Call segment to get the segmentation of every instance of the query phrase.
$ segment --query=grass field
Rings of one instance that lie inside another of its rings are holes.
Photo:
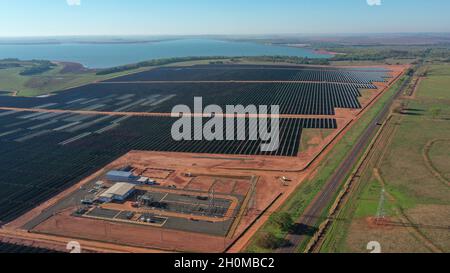
[[[420,98],[426,98],[434,100],[450,100],[450,64],[443,64],[441,65],[433,65],[429,67],[428,72],[428,77],[423,80],[420,85],[417,96]],[[443,101],[444,103],[448,103],[448,101]]]
[[[323,186],[329,179],[355,143],[364,130],[374,118],[381,110],[386,102],[393,96],[404,80],[400,80],[383,95],[376,104],[365,113],[353,126],[339,142],[335,146],[327,157],[323,160],[318,169],[315,176],[311,179],[304,181],[295,192],[280,209],[279,212],[287,212],[293,219],[297,219],[304,211],[315,196],[319,193]],[[274,234],[280,241],[286,237],[287,233],[279,228],[273,221],[268,221],[258,232],[248,246],[245,252],[251,252],[262,253],[273,252],[273,249],[265,249],[258,244],[258,240],[263,234],[270,233]],[[305,246],[303,245],[298,247],[300,252]]]
[[[9,92],[19,96],[37,96],[70,88],[91,83],[97,81],[103,80],[114,77],[124,75],[125,73],[120,73],[103,76],[97,76],[94,70],[83,70],[71,72],[65,72],[64,69],[66,65],[61,63],[59,63],[50,70],[40,74],[23,76],[25,75],[19,75],[24,69],[33,65],[28,62],[19,62],[23,67],[0,69],[0,90]],[[134,71],[129,71],[126,73],[136,72],[141,70],[136,70]]]
[[[442,174],[445,179],[450,181],[450,171],[448,167],[449,163],[448,162],[450,154],[450,138],[448,139],[443,139],[434,143],[433,144],[430,148],[429,152],[429,156],[431,161],[431,163],[436,170],[440,173]]]
[[[450,92],[448,79],[450,78],[450,65],[432,65],[429,70],[427,78],[423,80],[414,99],[405,99],[408,108],[412,109],[408,115],[395,115],[390,123],[394,130],[388,141],[384,141],[379,148],[379,157],[373,157],[360,180],[359,187],[352,192],[349,199],[338,216],[339,221],[335,221],[330,229],[322,246],[321,252],[367,252],[366,246],[369,241],[377,241],[381,243],[383,252],[450,252],[450,239],[448,235],[450,223],[450,192],[449,179],[450,167],[448,163],[450,156],[450,123],[447,118],[450,111]],[[390,224],[384,225],[374,225],[371,221],[380,210],[381,189],[386,189],[385,201],[381,207]]]

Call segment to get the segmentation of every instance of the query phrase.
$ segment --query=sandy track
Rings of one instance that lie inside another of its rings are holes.
[[[422,154],[423,159],[425,164],[428,169],[437,179],[445,184],[445,185],[450,186],[450,182],[434,165],[432,160],[430,156],[430,151],[433,145],[439,142],[450,142],[450,139],[446,138],[448,139],[434,139],[428,142],[423,149]]]

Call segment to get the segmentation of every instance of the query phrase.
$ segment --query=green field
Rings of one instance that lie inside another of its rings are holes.
[[[0,90],[9,92],[18,96],[35,96],[63,90],[74,87],[91,83],[97,81],[99,81],[133,72],[137,72],[144,69],[102,76],[97,76],[94,70],[83,70],[71,72],[64,72],[65,64],[59,63],[50,70],[45,72],[34,75],[20,75],[21,72],[34,65],[32,62],[19,61],[21,67],[13,68],[0,69]],[[0,61],[0,65],[4,61]]]
[[[450,66],[446,65],[430,66],[427,78],[423,80],[414,99],[404,99],[409,111],[404,115],[395,114],[389,125],[394,128],[391,136],[377,147],[379,157],[373,155],[359,182],[359,187],[355,188],[338,216],[341,221],[335,221],[329,230],[321,249],[322,252],[367,252],[366,246],[369,241],[377,241],[381,243],[383,252],[450,252],[450,238],[447,233],[450,222],[450,182],[449,178],[450,168],[450,123],[448,118],[450,113],[449,88]],[[370,219],[376,216],[381,207],[390,224],[382,227],[371,224]],[[380,207],[381,190],[384,186],[386,191],[385,200]],[[434,143],[427,151],[426,147],[429,143]]]
[[[426,98],[436,100],[450,100],[450,64],[445,64],[443,65],[435,65],[430,67],[428,71],[428,77],[421,82],[418,94],[416,95],[420,98]]]

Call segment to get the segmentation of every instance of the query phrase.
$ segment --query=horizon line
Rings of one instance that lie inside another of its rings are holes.
[[[85,37],[188,37],[211,36],[278,36],[331,36],[354,35],[400,35],[423,34],[445,34],[450,35],[450,31],[446,32],[438,31],[429,31],[423,32],[353,32],[317,33],[282,33],[248,34],[66,34],[44,35],[28,35],[6,36],[0,35],[0,38],[62,38]]]

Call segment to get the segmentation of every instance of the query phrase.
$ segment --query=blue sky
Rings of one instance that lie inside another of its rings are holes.
[[[446,0],[0,0],[0,36],[46,36],[69,35],[151,35],[234,34],[345,33],[418,32],[450,32],[450,1]],[[374,4],[369,6],[368,1]]]

